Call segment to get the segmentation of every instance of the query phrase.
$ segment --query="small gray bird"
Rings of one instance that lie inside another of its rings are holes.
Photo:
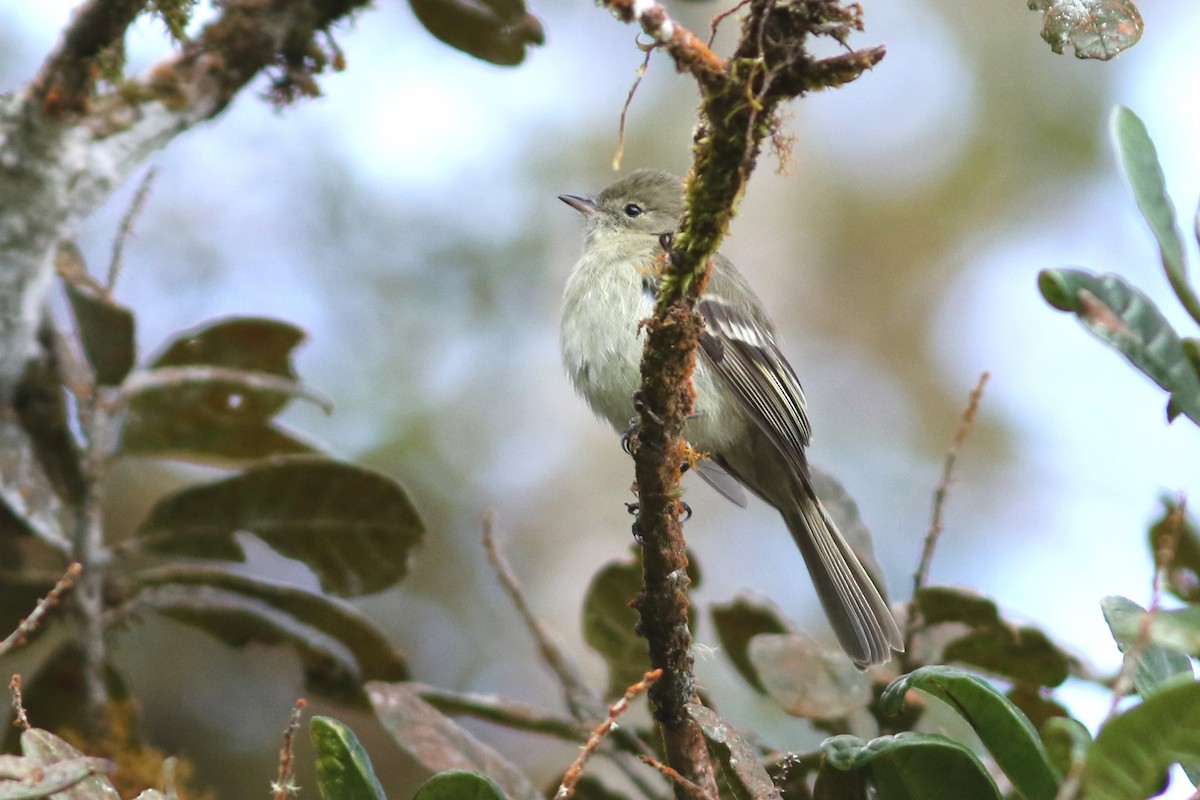
[[[696,306],[706,325],[693,378],[696,416],[686,423],[685,436],[694,448],[710,457],[697,465],[697,472],[729,499],[745,505],[738,482],[779,511],[801,552],[824,609],[845,651],[859,668],[888,661],[892,650],[903,651],[902,635],[880,591],[813,492],[805,454],[811,435],[801,384],[776,344],[774,327],[752,289],[730,261],[718,254],[714,258],[710,279]],[[637,334],[640,321],[652,316],[659,283],[655,259],[662,253],[661,234],[675,231],[684,208],[680,179],[659,170],[637,170],[608,187],[593,199],[572,195],[559,196],[587,219],[584,253],[566,282],[560,341],[564,364],[574,386],[595,412],[620,432],[634,415],[632,397],[639,387],[643,343]]]

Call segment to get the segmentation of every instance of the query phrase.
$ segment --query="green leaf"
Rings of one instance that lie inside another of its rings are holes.
[[[324,590],[342,596],[355,596],[388,589],[406,575],[408,554],[423,536],[423,525],[403,489],[390,477],[345,463],[314,457],[270,459],[230,478],[182,490],[160,501],[138,531],[143,548],[152,552],[241,562],[245,555],[233,535],[240,531],[252,532],[281,554],[302,561],[315,572]]]
[[[1042,738],[1051,761],[1062,775],[1068,775],[1083,767],[1089,747],[1092,742],[1092,738],[1086,727],[1077,721],[1066,717],[1056,717],[1048,720],[1041,729]]]
[[[1143,800],[1159,790],[1164,775],[1173,763],[1200,761],[1200,683],[1185,682],[1162,689],[1136,706],[1113,718],[1101,729],[1088,753],[1083,778],[1087,800]]]
[[[948,643],[943,651],[943,660],[965,663],[999,676],[1030,685],[1051,687],[1061,685],[1070,674],[1070,657],[1041,631],[1033,627],[1008,625],[976,629]]]
[[[729,785],[738,800],[783,800],[780,792],[759,760],[758,755],[732,726],[710,709],[698,704],[687,704],[686,709],[688,714],[699,726],[706,740],[715,746],[726,775],[730,778]]]
[[[750,640],[757,635],[767,633],[790,633],[790,627],[780,611],[767,601],[753,600],[745,596],[739,596],[729,603],[711,606],[710,612],[722,651],[746,681],[761,694],[766,692],[757,672],[749,657],[748,648]]]
[[[1144,26],[1141,15],[1132,0],[1029,0],[1029,9],[1045,11],[1041,35],[1055,53],[1061,54],[1066,46],[1072,47],[1077,58],[1084,59],[1109,60],[1140,41]]]
[[[412,800],[505,800],[505,796],[494,782],[485,776],[477,773],[464,770],[450,770],[433,776],[420,786]]]
[[[452,47],[482,60],[502,66],[516,66],[525,59],[526,46],[544,44],[544,32],[539,21],[527,12],[522,0],[486,0],[471,3],[467,0],[410,0],[410,4],[419,21],[431,34]]]
[[[943,701],[970,724],[1018,792],[1027,800],[1054,800],[1060,781],[1035,730],[1023,713],[988,683],[979,677],[952,667],[936,666],[921,668],[898,679],[888,686],[879,700],[884,713],[896,713],[905,706],[905,693],[912,689],[919,689]]]
[[[323,800],[386,800],[386,796],[373,770],[370,758],[351,729],[336,719],[315,715],[310,722],[310,734],[317,755],[316,766],[318,787]]]
[[[31,761],[40,765],[69,787],[57,790],[54,794],[54,800],[120,800],[119,794],[104,774],[114,770],[116,766],[101,759],[89,758],[64,740],[46,730],[31,728],[22,732],[20,737],[22,752]]]
[[[1191,661],[1177,646],[1179,636],[1172,636],[1172,628],[1177,626],[1168,620],[1170,612],[1158,612],[1146,623],[1146,610],[1132,600],[1119,596],[1109,596],[1102,599],[1101,606],[1105,619],[1118,646],[1125,658],[1134,660],[1133,681],[1138,693],[1144,698],[1153,694],[1165,684],[1171,683],[1183,676],[1190,678],[1194,675]],[[1192,637],[1200,637],[1200,628],[1193,613],[1192,626]],[[1186,619],[1182,624],[1186,631]]]
[[[454,769],[468,769],[488,777],[500,787],[505,797],[515,800],[542,800],[541,795],[525,775],[500,755],[426,702],[403,683],[390,684],[372,682],[367,684],[367,692],[379,721],[405,753],[414,760],[421,769],[430,775]]]
[[[301,386],[291,362],[292,352],[305,338],[302,330],[286,323],[260,318],[226,318],[178,335],[152,362],[150,368],[133,376],[124,387],[131,400],[120,443],[121,455],[151,455],[225,466],[249,459],[313,452],[315,448],[272,420],[295,397],[305,397],[327,408],[328,403]]]
[[[1200,603],[1200,531],[1192,517],[1184,512],[1173,498],[1164,497],[1165,514],[1150,529],[1150,544],[1152,552],[1157,554],[1170,547],[1172,555],[1166,569],[1167,587],[1175,596],[1188,603]],[[1156,555],[1156,561],[1161,559]]]
[[[1193,655],[1200,655],[1200,605],[1174,610],[1159,610],[1147,616],[1146,610],[1131,600],[1115,595],[1100,601],[1105,620],[1122,651],[1137,643],[1156,644],[1163,648],[1177,651],[1177,655],[1186,652]],[[1154,662],[1145,664],[1143,678],[1150,681],[1150,687],[1184,673],[1192,676],[1192,664],[1187,663],[1187,668],[1181,667],[1187,656],[1181,661],[1164,654],[1154,657]]]
[[[650,661],[647,641],[636,633],[639,616],[628,604],[642,588],[642,571],[638,561],[620,562],[614,561],[605,565],[593,578],[585,594],[582,619],[584,641],[604,658],[609,670],[608,696],[619,696],[631,685],[641,680]]]
[[[1046,694],[1042,688],[1022,683],[1015,683],[1005,694],[1006,698],[1021,710],[1035,728],[1039,729],[1050,720],[1057,717],[1070,717],[1070,712],[1061,704]]]
[[[843,652],[823,648],[815,640],[802,633],[762,634],[750,641],[748,654],[769,695],[786,712],[792,715],[812,719],[837,719],[867,708],[873,700],[872,684],[867,675],[856,668]]]
[[[1200,302],[1188,282],[1186,258],[1182,235],[1178,226],[1175,208],[1166,191],[1165,181],[1154,145],[1142,121],[1128,108],[1118,105],[1113,112],[1111,123],[1113,137],[1127,178],[1140,211],[1150,228],[1159,246],[1161,260],[1170,284],[1181,302],[1196,321],[1200,323]]]
[[[66,292],[78,329],[78,335],[88,361],[94,371],[96,382],[103,386],[118,386],[133,368],[135,361],[135,323],[133,314],[128,308],[116,302],[108,294],[89,284],[67,281]]]
[[[928,586],[920,588],[915,597],[915,604],[925,624],[929,625],[947,622],[961,622],[973,628],[998,625],[1002,624],[999,610],[993,600],[971,589],[945,586]]]
[[[1000,800],[999,789],[970,748],[939,735],[907,732],[891,736],[882,736],[867,742],[850,735],[834,736],[821,744],[826,759],[818,776],[814,800],[831,800],[849,795],[830,793],[846,788],[841,781],[835,790],[828,789],[831,770],[852,771],[874,784],[875,796],[892,800]]]
[[[138,592],[133,599],[151,606],[166,615],[198,627],[237,647],[252,641],[271,644],[283,641],[295,646],[305,659],[310,689],[338,699],[358,698],[364,680],[402,681],[410,678],[406,661],[374,623],[354,607],[343,601],[292,586],[232,572],[215,566],[177,565],[161,569],[144,571],[134,576]],[[335,641],[340,647],[316,648],[318,641]],[[263,603],[271,609],[263,616]],[[218,590],[213,593],[198,586]]]
[[[1039,272],[1038,285],[1045,299],[1057,309],[1074,313],[1087,330],[1122,354],[1132,364],[1170,394],[1178,410],[1200,425],[1200,380],[1185,352],[1181,340],[1169,323],[1149,298],[1114,274],[1097,276],[1082,270],[1056,269]]]

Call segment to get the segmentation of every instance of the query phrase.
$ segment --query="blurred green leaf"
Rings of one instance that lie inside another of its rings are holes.
[[[1159,246],[1161,260],[1170,284],[1180,301],[1196,321],[1200,324],[1200,303],[1188,281],[1186,258],[1182,235],[1178,226],[1175,208],[1166,191],[1165,181],[1154,145],[1143,122],[1130,109],[1118,105],[1113,112],[1111,122],[1112,136],[1139,209],[1150,228]]]
[[[387,800],[381,785],[374,772],[369,756],[352,730],[345,724],[335,719],[322,716],[313,716],[310,725],[310,736],[316,752],[316,766],[318,787],[323,800]]]
[[[89,758],[64,740],[46,730],[31,728],[22,732],[20,737],[22,752],[31,761],[42,766],[48,774],[54,774],[60,783],[70,786],[54,792],[54,800],[120,800],[119,794],[104,774],[113,770],[115,766],[103,759]]]
[[[905,706],[905,694],[912,689],[918,689],[943,701],[970,725],[1019,793],[1027,800],[1053,800],[1057,794],[1060,780],[1053,767],[1036,731],[1022,712],[982,678],[952,667],[937,666],[920,668],[892,682],[880,697],[881,710],[888,714],[900,711]]]
[[[1039,272],[1038,285],[1045,299],[1057,309],[1074,313],[1086,329],[1121,353],[1135,366],[1171,395],[1179,410],[1200,425],[1200,379],[1183,349],[1182,342],[1169,323],[1150,299],[1116,275],[1097,276],[1081,270],[1055,269]]]
[[[371,703],[380,722],[396,743],[430,775],[454,769],[468,769],[492,779],[509,800],[544,800],[526,776],[504,758],[426,702],[403,683],[369,682],[366,687]]]
[[[545,35],[541,24],[533,15],[527,13],[523,0],[410,0],[410,5],[421,24],[434,36],[452,47],[484,61],[503,66],[516,66],[524,61],[527,46],[544,44]]]
[[[999,625],[1001,621],[999,610],[994,602],[989,598],[972,589],[944,586],[924,586],[915,595],[915,604],[924,623],[928,625],[950,622],[961,622],[972,627]]]
[[[140,572],[133,577],[139,588],[177,586],[186,601],[192,587],[207,586],[239,594],[265,602],[272,608],[292,617],[295,621],[337,641],[352,654],[362,680],[404,681],[410,677],[406,662],[379,628],[359,610],[347,602],[292,586],[229,571],[217,566],[183,564]]]
[[[94,370],[96,382],[103,386],[118,386],[133,368],[135,361],[135,322],[132,312],[106,294],[87,284],[78,284],[67,281],[66,292],[77,325],[79,338],[88,361]]]
[[[847,716],[868,707],[872,700],[872,684],[866,674],[857,669],[841,650],[824,649],[813,639],[802,633],[760,634],[749,642],[748,655],[768,694],[788,714],[811,719],[834,719]]]
[[[1153,694],[1165,684],[1171,683],[1182,676],[1193,677],[1193,667],[1191,661],[1178,647],[1177,637],[1170,635],[1173,623],[1167,622],[1167,641],[1161,638],[1164,634],[1160,617],[1174,612],[1159,612],[1145,625],[1146,610],[1132,600],[1119,596],[1109,596],[1101,599],[1101,608],[1114,639],[1126,660],[1134,659],[1133,681],[1138,693],[1144,698]],[[1200,637],[1200,625],[1194,615],[1191,623],[1193,637]]]
[[[1047,721],[1041,729],[1041,734],[1050,760],[1062,775],[1067,775],[1083,766],[1092,738],[1086,727],[1076,720],[1065,717],[1057,717]]]
[[[1068,654],[1049,639],[1044,632],[1032,627],[1005,625],[977,629],[952,641],[943,649],[944,660],[968,664],[993,674],[1031,685],[1052,687],[1062,684],[1069,675],[1071,660]]]
[[[205,584],[167,583],[143,588],[136,596],[138,608],[149,609],[202,630],[230,646],[241,647],[251,643],[289,645],[300,657],[304,668],[307,690],[341,702],[359,702],[363,700],[362,685],[367,676],[351,645],[363,646],[362,638],[370,633],[369,623],[360,616],[356,630],[349,629],[354,617],[351,609],[330,607],[321,621],[327,625],[338,615],[347,622],[348,643],[341,639],[343,632],[322,629],[287,611],[299,607],[311,615],[320,598],[303,599],[299,590],[286,596],[281,592],[271,599]],[[405,670],[401,662],[390,666],[395,671]],[[377,651],[367,655],[379,659]]]
[[[1181,762],[1200,763],[1200,701],[1200,683],[1185,682],[1164,688],[1134,707],[1109,720],[1101,729],[1088,753],[1083,782],[1088,800],[1142,800],[1158,792],[1164,775],[1172,764]]]
[[[1070,717],[1069,711],[1060,703],[1044,694],[1042,687],[1021,683],[1015,683],[1004,696],[1022,711],[1036,729],[1040,730],[1045,723],[1056,717]]]
[[[1182,600],[1191,603],[1200,603],[1200,531],[1192,518],[1183,511],[1173,498],[1163,498],[1165,509],[1164,515],[1150,529],[1150,545],[1156,556],[1169,546],[1172,554],[1166,573],[1168,590]]]
[[[702,705],[694,703],[686,706],[687,713],[699,726],[706,740],[715,746],[726,774],[730,779],[729,786],[738,800],[781,800],[781,794],[760,762],[757,754],[734,728],[712,710]]]
[[[868,742],[851,735],[834,736],[824,741],[821,748],[826,758],[818,775],[814,800],[831,800],[863,795],[846,795],[846,783],[839,780],[835,789],[827,788],[832,770],[861,772],[865,781],[874,785],[874,796],[891,800],[1000,800],[1000,791],[970,748],[939,735],[907,732],[891,736],[882,736]]]
[[[760,693],[767,692],[749,656],[748,649],[750,640],[755,636],[766,633],[788,633],[791,629],[777,608],[768,601],[754,600],[740,595],[728,604],[718,604],[710,607],[710,612],[722,650],[745,680]]]
[[[432,776],[418,789],[412,800],[505,800],[505,796],[496,784],[484,775],[464,770],[452,770]]]
[[[641,680],[649,663],[649,652],[646,640],[637,634],[638,614],[628,605],[642,588],[642,570],[639,561],[618,562],[614,561],[605,565],[594,575],[585,595],[582,618],[584,641],[604,658],[609,670],[608,695],[613,697],[622,695],[627,687]]]
[[[321,458],[301,456],[266,460],[233,477],[183,490],[160,501],[138,531],[143,548],[152,552],[241,562],[245,555],[233,535],[240,531],[252,532],[281,554],[302,561],[315,572],[324,590],[342,596],[355,596],[385,590],[406,576],[408,554],[423,536],[423,525],[402,487],[387,476],[345,463]]]
[[[133,375],[123,388],[130,397],[129,410],[122,429],[119,453],[127,455],[152,455],[220,465],[264,457],[312,452],[315,448],[272,420],[295,397],[305,397],[327,408],[328,403],[300,385],[291,362],[293,349],[305,339],[303,331],[286,323],[260,318],[228,318],[183,333],[171,341],[146,370]]]
[[[1077,58],[1086,59],[1109,60],[1140,41],[1144,26],[1140,13],[1132,0],[1029,0],[1029,9],[1044,11],[1042,37],[1056,54],[1061,54],[1066,46],[1072,47]]]

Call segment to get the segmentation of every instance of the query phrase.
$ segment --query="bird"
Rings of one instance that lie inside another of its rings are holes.
[[[880,588],[833,521],[814,491],[806,454],[812,435],[805,398],[798,378],[779,347],[774,325],[747,280],[728,259],[718,253],[712,258],[709,278],[694,307],[704,321],[693,379],[696,412],[685,422],[684,437],[703,456],[695,470],[725,497],[744,506],[743,487],[779,511],[802,556],[819,599],[843,650],[859,669],[889,661],[893,651],[903,652],[903,637]],[[635,414],[633,398],[641,384],[641,322],[652,316],[661,279],[657,265],[669,236],[676,232],[684,207],[681,179],[662,170],[642,169],[629,173],[592,197],[567,194],[558,196],[585,218],[584,250],[564,285],[560,337],[562,361],[572,385],[595,413],[621,432]]]

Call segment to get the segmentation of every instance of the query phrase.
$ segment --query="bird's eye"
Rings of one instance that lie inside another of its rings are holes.
[[[624,206],[623,210],[626,215],[631,218],[636,218],[644,213],[642,207],[635,203],[630,203]]]

